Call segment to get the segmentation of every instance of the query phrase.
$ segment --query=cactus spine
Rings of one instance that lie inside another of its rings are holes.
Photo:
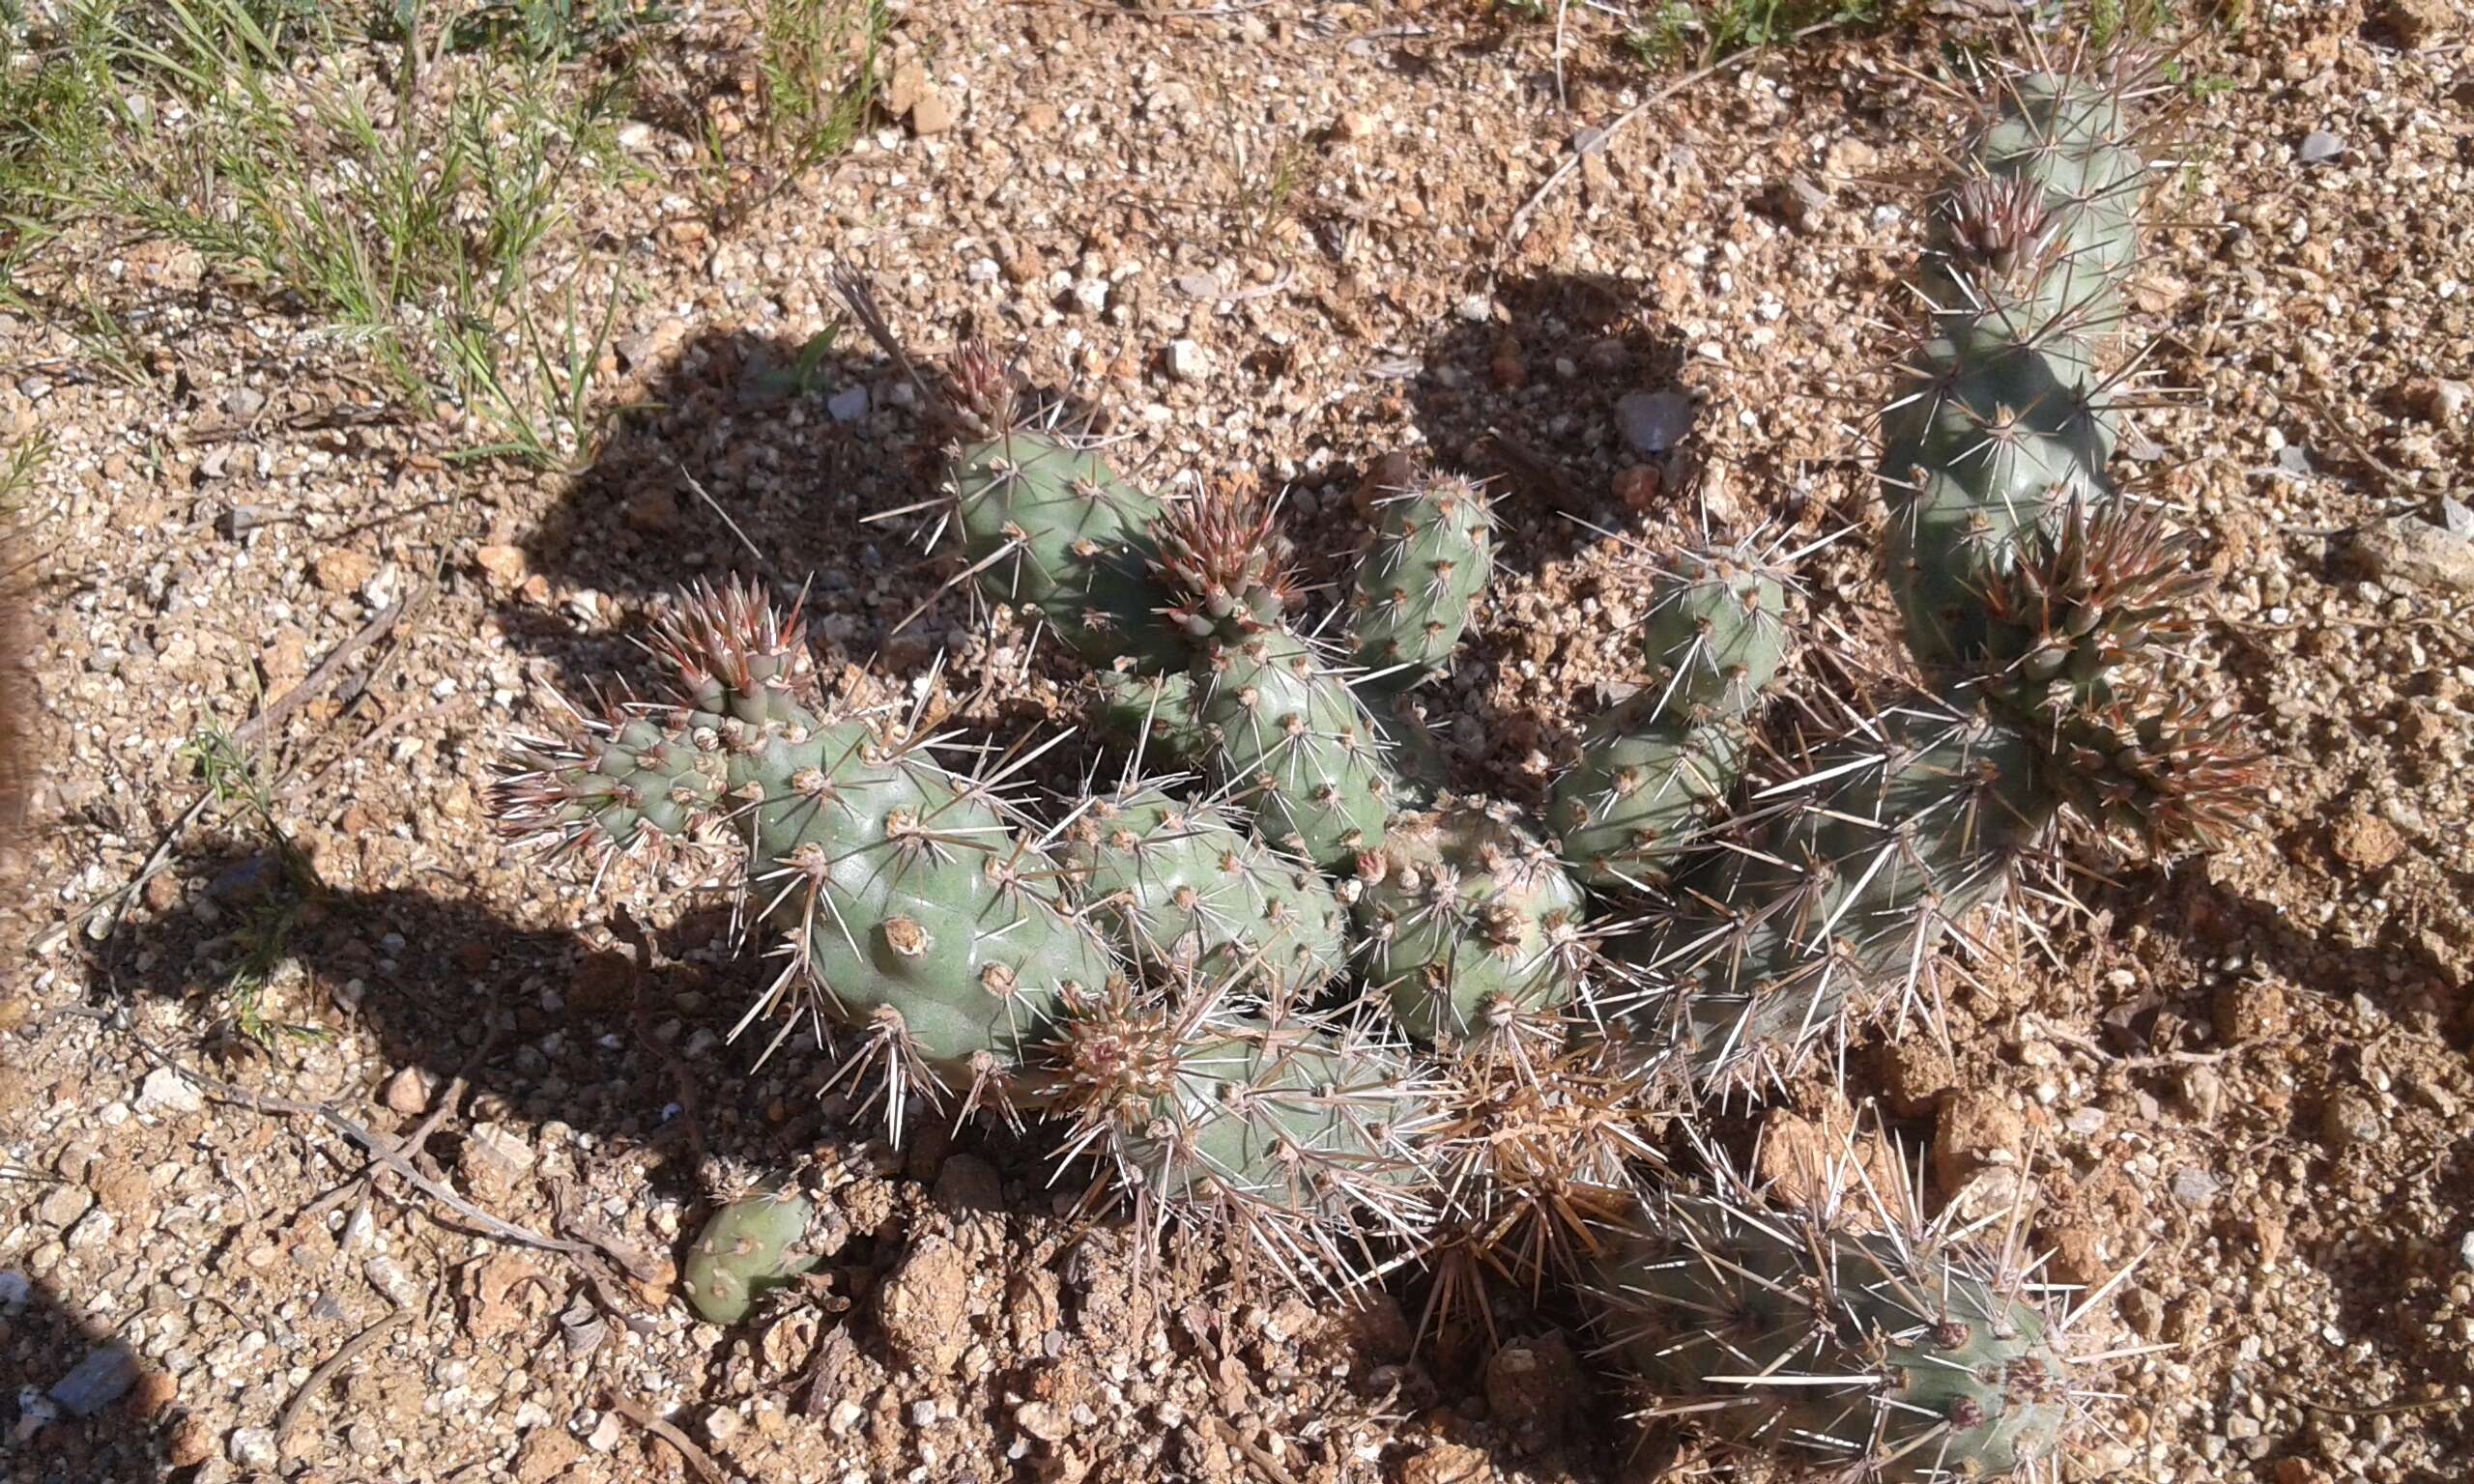
[[[1727,1441],[1804,1467],[1812,1477],[1916,1484],[2007,1475],[2057,1460],[2081,1408],[2056,1321],[2023,1296],[2024,1278],[1963,1244],[1922,1230],[1856,1231],[1845,1213],[1771,1210],[1740,1196],[1682,1192],[1662,1200],[1646,1232],[1609,1265],[1604,1288],[1616,1342],[1652,1387],[1654,1414],[1683,1416]]]

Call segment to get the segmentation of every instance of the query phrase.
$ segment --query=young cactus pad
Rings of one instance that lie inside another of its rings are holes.
[[[1492,517],[1484,494],[1467,478],[1448,475],[1424,479],[1383,498],[1375,539],[1361,561],[1350,619],[1359,664],[1368,672],[1365,683],[1395,689],[1416,684],[1445,671],[1493,569]]]
[[[1445,800],[1437,809],[1395,816],[1383,846],[1359,857],[1357,907],[1369,991],[1415,1042],[1431,1047],[1510,1048],[1539,1033],[1552,1042],[1563,1039],[1560,1012],[1576,994],[1584,950],[1582,895],[1552,852],[1521,827],[1508,808]]]
[[[1199,716],[1213,741],[1206,759],[1213,781],[1235,802],[1254,811],[1260,831],[1275,843],[1301,853],[1329,870],[1381,844],[1400,788],[1367,715],[1344,680],[1325,665],[1309,643],[1282,629],[1273,628],[1215,644],[1198,675]]]
[[[1343,961],[1343,914],[1330,885],[1311,866],[1273,851],[1221,806],[1178,800],[1158,786],[1137,786],[1087,800],[1078,809],[1057,849],[1079,901],[1104,928],[1118,930],[1136,962],[1158,959],[1210,984],[1232,979],[1278,1004],[1301,999],[1336,974]]]
[[[1178,663],[1183,651],[1162,628],[1160,591],[1148,572],[1149,528],[1162,509],[1157,499],[1122,480],[1100,455],[1052,430],[1015,427],[962,444],[954,463],[955,509],[967,567],[984,598],[1035,610],[1086,662],[1103,666],[1131,655],[1140,668],[1158,669]]]
[[[1664,1199],[1643,1235],[1608,1265],[1602,1290],[1614,1338],[1650,1386],[1654,1414],[1678,1416],[1724,1441],[1784,1459],[1805,1478],[1888,1484],[1939,1484],[2029,1473],[2057,1462],[2080,1410],[2054,1320],[1971,1249],[1915,1234],[1856,1231],[1823,1216],[1688,1192]]]
[[[1582,883],[1605,893],[1658,888],[1719,813],[1740,774],[1752,717],[1786,658],[1785,577],[1753,552],[1740,549],[1721,552],[1688,551],[1652,580],[1652,604],[1643,630],[1644,655],[1654,671],[1652,683],[1597,720],[1585,737],[1580,759],[1557,781],[1547,813],[1568,864]]]
[[[815,1211],[810,1201],[797,1193],[764,1192],[723,1206],[712,1214],[691,1247],[682,1273],[687,1299],[704,1321],[724,1326],[743,1320],[759,1295],[791,1283],[820,1261],[817,1255],[797,1251]]]

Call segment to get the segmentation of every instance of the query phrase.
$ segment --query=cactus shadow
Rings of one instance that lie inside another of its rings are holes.
[[[1499,479],[1498,510],[1514,537],[1560,551],[1584,534],[1576,520],[1619,530],[1633,518],[1612,492],[1616,471],[1646,458],[1626,445],[1615,413],[1618,400],[1630,392],[1688,392],[1682,376],[1689,357],[1681,330],[1660,321],[1638,286],[1602,274],[1552,272],[1501,278],[1482,323],[1453,312],[1405,388],[1413,421],[1438,459],[1472,474]]]
[[[904,405],[909,389],[897,368],[845,328],[803,340],[736,328],[689,334],[674,346],[621,343],[618,352],[626,412],[607,430],[590,466],[569,477],[558,503],[511,542],[523,556],[520,574],[492,575],[490,588],[508,639],[572,693],[613,672],[638,679],[642,657],[626,614],[696,581],[752,575],[786,595],[807,588],[812,632],[826,652],[870,653],[907,611],[924,554],[902,545],[909,526],[864,524],[866,514],[923,498],[934,449],[922,446]],[[938,636],[917,635],[923,658]]]
[[[675,920],[647,928],[656,963],[640,971],[625,943],[606,929],[527,925],[479,903],[417,889],[349,890],[301,882],[269,866],[265,851],[231,842],[201,844],[166,869],[181,887],[157,909],[134,904],[101,942],[87,945],[88,980],[99,999],[133,1014],[144,999],[190,1003],[212,1032],[166,1047],[192,1070],[247,1088],[262,1084],[262,1068],[334,1067],[315,1042],[333,1034],[366,1036],[384,1066],[363,1065],[331,1099],[336,1109],[381,1134],[400,1132],[419,1120],[387,1108],[383,1079],[417,1069],[428,1084],[425,1103],[458,1076],[467,1084],[460,1103],[416,1155],[455,1176],[465,1134],[477,1123],[563,1124],[584,1137],[593,1163],[619,1150],[641,1152],[651,1192],[698,1205],[702,1164],[761,1169],[842,1130],[813,1093],[821,1077],[811,1043],[791,1039],[760,1075],[749,1074],[766,1035],[761,1026],[734,1043],[726,1038],[765,972],[762,959],[730,952],[726,908],[692,901]],[[234,985],[253,970],[261,980],[262,1035],[253,1038],[235,1016]],[[539,1183],[498,1214],[551,1231],[550,1188]],[[465,1218],[438,1205],[423,1213],[451,1228]]]
[[[1667,492],[1645,511],[1629,507],[1616,495],[1616,473],[1647,461],[1669,493],[1683,481],[1695,442],[1688,432],[1667,455],[1650,459],[1625,444],[1615,409],[1621,397],[1635,391],[1683,393],[1687,349],[1679,330],[1659,319],[1637,286],[1601,274],[1550,272],[1507,276],[1497,283],[1483,323],[1453,312],[1403,387],[1412,421],[1438,465],[1490,481],[1495,497],[1500,568],[1535,573],[1597,540],[1597,530],[1646,536],[1645,521],[1678,525],[1687,520],[1685,502]],[[1473,778],[1512,798],[1535,793],[1539,781],[1526,775],[1522,763],[1534,751],[1560,756],[1571,739],[1530,707],[1510,705],[1483,682],[1457,686],[1449,703],[1428,699],[1475,759]],[[1519,662],[1518,627],[1482,624],[1459,657],[1460,676],[1482,675]],[[1580,698],[1584,713],[1610,697]]]
[[[10,1272],[0,1278],[0,1471],[22,1484],[148,1484],[172,1478],[170,1436],[176,1413],[142,1412],[137,1398],[150,1394],[147,1364],[108,1328],[83,1317],[46,1284]]]

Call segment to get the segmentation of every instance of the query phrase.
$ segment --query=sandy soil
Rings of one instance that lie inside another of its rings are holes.
[[[897,13],[884,69],[921,61],[935,93],[719,230],[660,178],[692,145],[653,120],[622,136],[648,170],[573,203],[587,283],[626,282],[596,400],[625,413],[580,471],[455,461],[452,427],[391,413],[336,338],[176,245],[90,231],[57,256],[61,303],[101,295],[143,343],[136,381],[98,374],[67,324],[0,315],[0,433],[53,438],[32,651],[46,762],[23,851],[29,957],[0,1014],[0,1263],[35,1288],[0,1324],[0,1411],[116,1336],[142,1367],[126,1402],[0,1447],[18,1479],[560,1480],[1604,1480],[1659,1476],[1571,1307],[1504,1304],[1496,1347],[1411,1348],[1424,1289],[1410,1275],[1340,1312],[1195,1250],[1137,1279],[1121,1232],[1068,1223],[1032,1143],[974,1127],[888,1150],[795,1046],[763,1067],[723,1036],[768,970],[732,951],[720,896],[639,898],[658,963],[633,963],[602,898],[532,871],[491,838],[477,797],[498,746],[590,677],[648,675],[633,642],[648,605],[680,581],[750,569],[787,593],[808,579],[825,658],[906,677],[945,647],[973,725],[1007,735],[1056,711],[1072,669],[952,601],[890,632],[942,573],[915,549],[927,518],[858,522],[932,493],[936,458],[892,368],[847,336],[800,392],[772,376],[836,315],[827,271],[860,271],[923,354],[983,332],[1100,403],[1145,477],[1241,472],[1287,485],[1301,547],[1339,565],[1362,528],[1347,496],[1373,459],[1404,444],[1505,480],[1502,573],[1439,708],[1469,778],[1532,802],[1609,688],[1637,680],[1618,631],[1652,544],[1696,520],[1686,463],[1719,521],[1813,532],[1880,523],[1860,433],[1946,119],[1929,33],[1814,39],[1626,114],[1662,78],[1584,15],[1557,70],[1553,24],[1450,3],[1274,4],[1165,14],[1060,4],[914,6]],[[1943,1198],[2031,1181],[2057,1276],[2093,1284],[2139,1261],[2107,1299],[2133,1356],[2083,1474],[2156,1481],[2467,1478],[2474,1411],[2474,561],[2410,563],[2377,530],[2474,496],[2474,90],[2461,25],[2413,52],[2359,7],[2263,5],[2187,53],[2206,80],[2136,295],[2157,382],[2195,393],[2142,418],[2159,486],[2221,577],[2187,684],[2238,709],[2276,764],[2259,825],[2213,855],[2165,865],[2082,850],[2078,914],[2052,909],[1952,997],[1952,1054],[1858,1046],[1849,1093],[1882,1099]],[[812,1156],[848,1236],[803,1292],[732,1330],[695,1323],[669,1286],[703,1202],[736,1172]],[[185,742],[265,713],[251,740],[278,827],[326,889],[304,898],[247,810],[207,802]],[[1859,538],[1812,560],[1810,620],[1881,643],[1888,604]],[[262,1013],[314,1031],[260,1050],[217,1031],[231,973],[283,913]],[[1678,460],[1631,451],[1613,413],[1625,392],[1673,389],[1697,409]],[[496,1239],[302,1105],[396,1136],[423,1180],[565,1250]],[[302,705],[265,710],[400,603]],[[1629,121],[1520,215],[1593,128]]]

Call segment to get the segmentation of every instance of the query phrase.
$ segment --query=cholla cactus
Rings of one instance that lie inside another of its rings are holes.
[[[2140,664],[2160,641],[2187,631],[2201,579],[2187,570],[2187,547],[2107,481],[2123,373],[2101,369],[2118,328],[2145,179],[2126,111],[2141,75],[2126,64],[2095,79],[2044,71],[2002,79],[1962,176],[1944,193],[1936,246],[1920,277],[1928,323],[1902,371],[1906,388],[1883,415],[1881,479],[1891,516],[1884,559],[1926,689],[1809,751],[1804,774],[1766,789],[1724,854],[1688,881],[1662,928],[1629,946],[1655,989],[1637,1017],[1645,1043],[1680,1049],[1693,1085],[1724,1094],[1782,1076],[1853,1024],[1929,1002],[1936,950],[1961,918],[2010,891],[2018,866],[2064,812],[2163,849],[2214,839],[2246,799],[2254,772],[2224,728],[2158,690]],[[1598,796],[1586,767],[1567,785]]]
[[[1328,882],[1238,830],[1218,809],[1178,804],[1140,785],[1082,812],[1108,827],[1070,842],[1060,861],[991,780],[957,775],[935,762],[915,725],[824,699],[796,613],[781,616],[751,587],[693,590],[660,627],[652,647],[673,670],[671,701],[620,703],[606,719],[577,717],[565,737],[522,744],[490,800],[506,832],[611,860],[662,853],[728,824],[746,846],[749,915],[778,935],[784,966],[739,1024],[767,1013],[858,1040],[837,1078],[875,1067],[895,1132],[913,1099],[1058,1115],[1071,1122],[1062,1156],[1096,1155],[1151,1217],[1243,1228],[1300,1280],[1329,1281],[1360,1270],[1372,1235],[1411,1232],[1432,1186],[1409,1154],[1419,1082],[1378,1038],[1300,1013],[1292,1006],[1339,964],[1341,913]],[[789,1207],[734,1206],[690,1257],[699,1311],[731,1319],[764,1281],[784,1277]],[[1100,929],[1130,907],[1144,949],[1119,960]],[[1223,1008],[1246,985],[1265,1011],[1250,1015]]]
[[[928,399],[950,432],[958,585],[1031,615],[1093,667],[1094,713],[1134,754],[1117,789],[1043,809],[1013,786],[1038,750],[974,777],[939,765],[915,720],[824,697],[797,625],[746,588],[694,591],[658,631],[672,699],[620,704],[527,752],[492,800],[511,831],[632,858],[734,834],[748,851],[743,917],[773,936],[784,966],[751,1011],[858,1042],[837,1073],[882,1072],[892,1125],[921,1099],[1049,1120],[1059,1161],[1090,1160],[1141,1226],[1224,1231],[1301,1283],[1329,1283],[1428,1261],[1441,1316],[1603,1267],[1630,1354],[1664,1401],[1735,1447],[1788,1453],[1848,1477],[1915,1481],[2039,1469],[2067,1444],[2069,1360],[2008,1256],[1991,1263],[1892,1205],[1874,1214],[1772,1212],[1705,1153],[1717,1183],[1689,1186],[1657,1159],[1710,1099],[1787,1082],[1848,1028],[1932,1002],[1940,945],[2004,894],[2064,816],[2170,847],[2225,830],[2250,780],[2221,728],[2154,680],[2143,657],[2193,621],[2187,547],[2107,480],[2122,372],[2111,371],[2144,169],[2123,119],[2135,72],[2087,81],[2043,72],[2003,83],[1919,276],[1928,319],[1883,428],[1888,576],[1916,662],[1888,707],[1816,694],[1790,672],[1794,556],[1750,542],[1670,553],[1654,575],[1640,642],[1651,683],[1596,724],[1540,813],[1457,792],[1415,689],[1448,671],[1494,566],[1495,525],[1480,487],[1445,473],[1391,490],[1342,612],[1315,612],[1270,494],[1239,483],[1162,499],[1121,478],[1078,420],[1022,392],[989,352],[966,347]],[[690,1253],[693,1283],[721,1313],[793,1270],[789,1208],[749,1207]],[[863,293],[845,285],[855,313],[905,361]],[[1820,728],[1767,715],[1780,693]]]
[[[2013,1216],[2004,1246],[1993,1250],[1924,1217],[1897,1161],[1886,1163],[1895,1186],[1879,1188],[1850,1144],[1813,1173],[1819,1188],[1800,1206],[1774,1205],[1718,1160],[1708,1187],[1681,1187],[1653,1200],[1643,1230],[1604,1265],[1598,1290],[1610,1345],[1633,1364],[1649,1392],[1648,1415],[1680,1418],[1740,1453],[1777,1459],[1807,1479],[1933,1484],[2015,1475],[2057,1480],[2076,1424],[2096,1396],[2087,1384],[2106,1357],[2071,1344],[2071,1319],[2029,1276],[2037,1266],[2016,1243],[2025,1224]]]
[[[1642,643],[1654,681],[1593,724],[1578,761],[1556,784],[1548,816],[1576,873],[1593,889],[1611,892],[1646,892],[1664,885],[1674,865],[1705,842],[1740,777],[1752,720],[1786,659],[1785,594],[1792,581],[1762,554],[1743,546],[1722,551],[1690,550],[1654,577]]]

